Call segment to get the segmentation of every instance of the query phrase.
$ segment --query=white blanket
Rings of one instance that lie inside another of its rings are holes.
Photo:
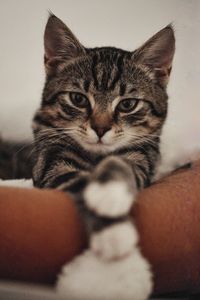
[[[9,180],[4,180],[0,179],[0,186],[11,186],[16,187],[27,188],[31,188],[33,187],[33,183],[31,179],[26,180],[26,179]]]

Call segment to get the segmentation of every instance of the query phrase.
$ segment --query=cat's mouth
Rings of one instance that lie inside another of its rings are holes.
[[[97,144],[102,145],[104,144],[105,146],[105,144],[100,138],[97,142]]]
[[[103,146],[107,146],[110,144],[106,144],[101,140],[96,141],[98,142],[93,142],[87,141],[87,144],[91,146],[99,146],[99,147]]]
[[[94,145],[99,146],[110,146],[111,144],[111,143],[103,141],[100,137],[99,140],[95,141],[88,141],[86,142],[90,145],[93,145],[96,146]]]
[[[97,141],[89,141],[83,142],[82,140],[82,146],[87,150],[95,152],[106,152],[108,153],[114,151],[114,150],[119,147],[115,144],[110,142],[110,143],[104,141],[100,139]]]
[[[94,135],[91,137],[85,135],[83,136],[79,136],[75,135],[77,136],[73,136],[82,146],[85,149],[89,151],[96,152],[94,151],[101,152],[111,152],[119,148],[123,143],[120,143],[120,140],[109,136],[109,137],[105,135],[102,137],[98,137],[95,135]]]

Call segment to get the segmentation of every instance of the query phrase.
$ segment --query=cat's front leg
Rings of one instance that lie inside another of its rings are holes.
[[[106,218],[111,220],[110,225],[98,231],[93,230],[93,231],[90,237],[90,248],[98,255],[107,260],[111,260],[121,258],[127,256],[133,251],[138,239],[137,233],[132,223],[129,219],[128,214],[136,196],[137,190],[134,174],[130,165],[119,157],[111,156],[102,161],[93,172],[91,181],[87,186],[84,192],[84,200],[86,205],[97,217],[96,222],[101,222],[101,217]]]
[[[137,189],[136,182],[133,171],[130,165],[125,161],[118,157],[110,156],[102,161],[96,168],[92,175],[92,180],[87,186],[84,192],[84,199],[86,204],[89,209],[93,211],[96,215],[104,217],[115,218],[126,216],[129,212],[133,203],[137,193]]]

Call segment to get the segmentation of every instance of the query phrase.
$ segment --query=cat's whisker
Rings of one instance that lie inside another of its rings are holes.
[[[30,140],[29,142],[26,140],[25,139],[23,143],[28,143],[24,145],[14,153],[14,156],[18,155],[19,153],[29,147],[35,143],[33,140],[30,144]]]

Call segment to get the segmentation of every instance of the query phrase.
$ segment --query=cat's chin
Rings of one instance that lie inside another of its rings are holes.
[[[120,146],[115,143],[111,144],[110,142],[110,144],[101,142],[91,143],[93,142],[83,142],[82,140],[81,144],[83,148],[89,151],[95,152],[108,153],[113,151],[119,148],[119,147]]]

